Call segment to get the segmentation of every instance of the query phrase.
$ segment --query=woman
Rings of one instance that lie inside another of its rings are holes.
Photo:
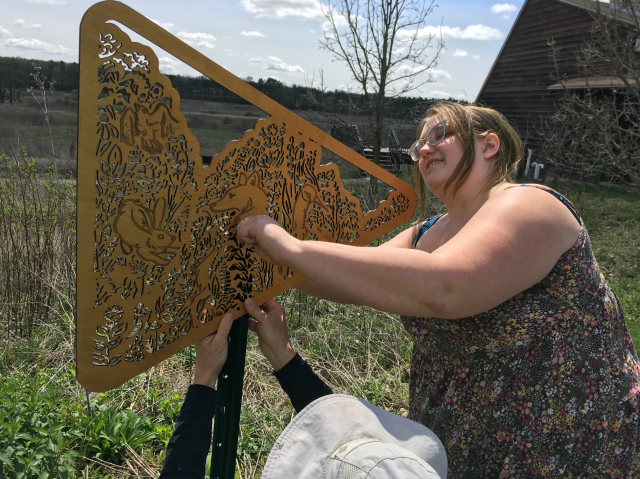
[[[524,477],[543,475],[570,477],[638,477],[639,388],[640,366],[617,299],[599,271],[585,227],[572,205],[552,190],[536,185],[513,185],[509,177],[522,156],[522,142],[503,116],[493,110],[444,102],[428,110],[420,137],[413,147],[419,198],[424,199],[424,185],[447,206],[447,213],[406,230],[380,247],[368,248],[296,240],[267,216],[250,217],[238,225],[238,239],[252,246],[263,259],[295,269],[307,279],[301,290],[327,299],[361,304],[398,314],[415,341],[410,374],[410,418],[431,428],[446,446],[451,478]]]

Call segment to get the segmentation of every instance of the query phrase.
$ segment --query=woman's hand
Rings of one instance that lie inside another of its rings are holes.
[[[245,219],[240,222],[237,227],[237,239],[239,243],[244,243],[253,247],[256,253],[264,260],[277,265],[286,265],[287,252],[294,248],[299,241],[284,230],[281,225],[270,217],[265,215],[257,215]]]
[[[289,339],[288,330],[285,318],[285,308],[273,299],[268,301],[260,307],[249,297],[244,303],[246,310],[253,319],[249,324],[249,329],[257,334],[259,347],[276,372],[287,364],[296,354],[291,345]]]
[[[195,343],[196,355],[196,363],[193,381],[193,384],[199,384],[214,388],[219,374],[227,358],[228,350],[228,337],[233,321],[232,314],[228,313],[224,315],[217,332],[203,338]]]

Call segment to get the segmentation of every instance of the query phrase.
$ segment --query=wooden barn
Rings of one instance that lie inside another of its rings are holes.
[[[540,134],[542,124],[554,110],[556,102],[562,97],[565,88],[578,89],[586,88],[608,90],[622,85],[621,79],[613,75],[611,62],[601,61],[586,74],[577,66],[576,56],[591,38],[597,26],[593,16],[597,5],[593,0],[526,0],[477,97],[476,102],[502,112],[517,128],[525,144],[525,159],[529,157],[530,162],[545,162],[538,155],[543,140]],[[630,19],[605,3],[599,2],[601,12],[609,17],[619,19],[623,24]],[[558,51],[555,63],[551,54],[552,50],[549,43],[552,39]],[[635,46],[637,52],[640,41]],[[558,81],[563,78],[564,85]]]

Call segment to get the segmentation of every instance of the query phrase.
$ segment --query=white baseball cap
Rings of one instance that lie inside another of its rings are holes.
[[[381,479],[402,478],[447,479],[447,461],[444,447],[433,431],[418,423],[379,408],[368,402],[348,395],[332,394],[319,398],[300,412],[285,429],[272,448],[262,474],[261,479],[296,479],[300,478],[327,479]]]

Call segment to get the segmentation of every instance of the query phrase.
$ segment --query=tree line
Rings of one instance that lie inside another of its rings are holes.
[[[62,61],[47,61],[26,59],[17,57],[0,57],[0,103],[19,101],[29,87],[36,86],[32,80],[32,74],[36,73],[35,65],[41,68],[40,73],[46,80],[45,85],[48,90],[51,85],[51,80],[54,80],[54,89],[64,91],[71,91],[78,88],[79,76],[79,63],[69,63]]]
[[[367,110],[368,101],[365,95],[339,90],[330,91],[323,89],[299,85],[287,85],[273,78],[255,80],[247,79],[249,84],[275,101],[289,109],[298,108],[308,110],[330,112],[336,114],[358,114]],[[32,75],[35,71],[35,66],[40,66],[41,75],[46,78],[45,88],[50,88],[50,80],[54,81],[54,89],[61,91],[71,91],[79,88],[79,64],[74,62],[32,60],[16,57],[0,57],[0,103],[20,101],[26,90],[34,85]],[[168,74],[169,79],[181,98],[236,103],[249,103],[218,83],[205,76],[192,77],[188,76]],[[426,98],[402,96],[389,101],[386,107],[386,116],[390,118],[403,118],[414,108],[429,102]]]
[[[328,112],[336,114],[359,114],[368,110],[369,106],[369,101],[365,95],[341,90],[328,91],[328,90],[294,84],[289,86],[274,78],[260,79],[256,81],[249,79],[245,81],[265,95],[289,109],[299,109]],[[193,77],[178,75],[167,75],[171,82],[182,98],[237,103],[248,103],[213,80],[205,76]],[[386,110],[387,117],[394,118],[404,118],[408,111],[431,101],[425,98],[402,96],[388,102]]]

